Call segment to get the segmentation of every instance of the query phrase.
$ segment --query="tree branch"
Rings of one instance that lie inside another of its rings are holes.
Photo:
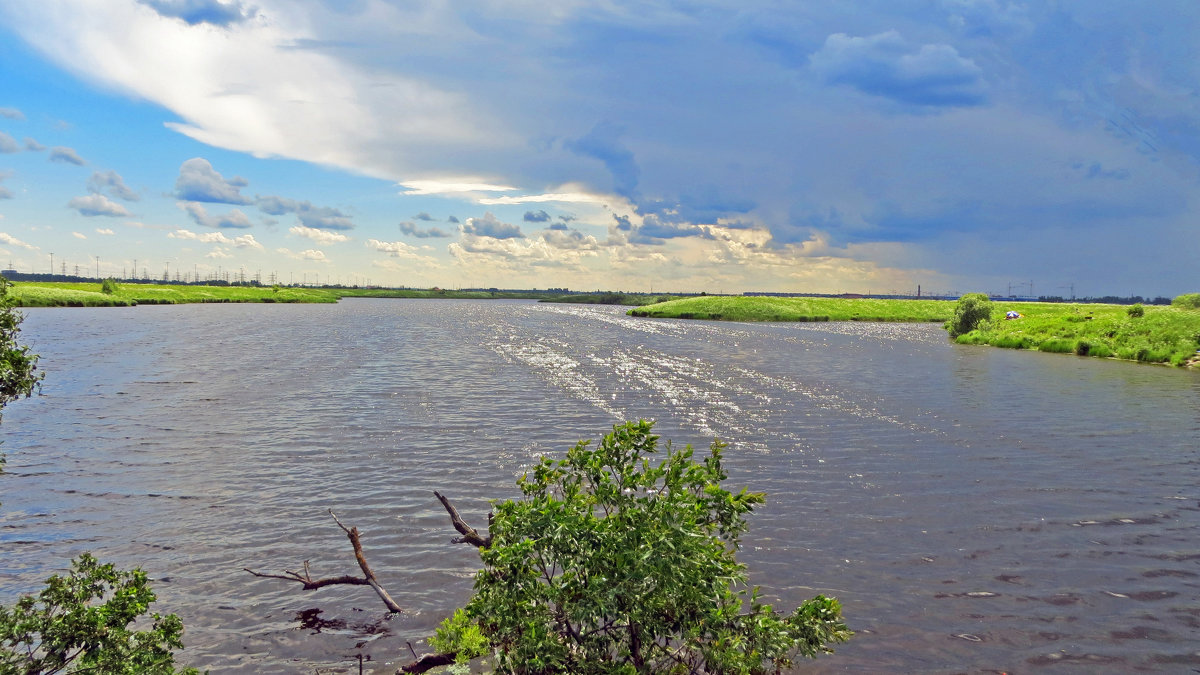
[[[423,673],[436,667],[451,665],[455,663],[457,653],[425,654],[416,661],[401,667],[396,673]]]
[[[462,518],[447,498],[435,490],[435,495],[442,504],[449,515],[454,528],[464,536],[451,539],[453,543],[467,543],[480,548],[490,548],[493,539],[490,533],[486,538],[481,536],[478,531],[468,525]],[[492,520],[492,514],[489,514],[489,528]]]
[[[348,575],[318,579],[312,579],[308,561],[303,562],[303,574],[285,569],[283,574],[262,573],[246,568],[242,568],[256,577],[272,578],[300,582],[305,590],[315,590],[326,586],[343,584],[348,585],[368,585],[372,587],[390,612],[398,613],[403,611],[378,582],[365,558],[358,529],[355,527],[347,528],[330,509],[329,513],[338,525],[347,535],[352,545],[356,559],[364,575],[362,578]]]

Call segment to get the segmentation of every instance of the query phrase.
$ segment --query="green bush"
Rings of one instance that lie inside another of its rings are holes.
[[[1107,345],[1103,343],[1095,343],[1090,345],[1087,355],[1100,358],[1108,358],[1114,356],[1114,351]]]
[[[52,576],[38,595],[22,597],[13,608],[0,606],[0,673],[38,675],[65,671],[77,673],[102,673],[106,675],[164,675],[176,673],[197,673],[194,669],[175,670],[172,649],[181,648],[182,623],[176,615],[143,617],[155,597],[142,570],[120,571],[110,564],[101,564],[86,552],[73,562],[68,576]],[[140,619],[148,630],[134,631],[129,627]]]
[[[1021,349],[1027,349],[1033,347],[1033,342],[1028,336],[1002,335],[988,342],[993,346],[1002,348]]]
[[[1081,339],[1076,342],[1073,350],[1075,354],[1082,356],[1087,356],[1091,353],[1092,345],[1090,341]]]
[[[1145,314],[1145,310],[1144,306],[1139,303],[1129,306],[1126,311],[1129,317],[1134,318],[1142,318]]]
[[[993,310],[993,306],[987,294],[977,293],[971,293],[962,296],[957,302],[952,319],[946,325],[952,339],[976,329],[980,321],[989,320]]]
[[[0,410],[13,401],[31,396],[39,387],[43,375],[37,372],[38,356],[30,352],[29,348],[18,343],[18,337],[23,316],[15,307],[8,290],[11,284],[4,277],[0,275]]]
[[[1043,341],[1038,347],[1038,351],[1052,353],[1072,353],[1076,352],[1076,345],[1072,340],[1058,338]]]
[[[1200,293],[1191,293],[1189,294],[1182,294],[1173,299],[1172,306],[1185,309],[1200,309]]]
[[[107,278],[102,281],[101,288],[102,293],[110,295],[119,290],[119,286],[115,279]]]
[[[781,615],[759,600],[758,589],[746,589],[747,572],[735,556],[748,512],[765,500],[760,493],[726,491],[720,484],[728,477],[721,464],[723,444],[714,443],[708,456],[695,461],[691,445],[676,451],[667,443],[665,458],[655,466],[648,456],[658,451],[658,437],[651,433],[652,423],[643,421],[616,426],[595,448],[581,441],[561,461],[546,458],[518,481],[524,498],[495,504],[490,547],[479,549],[485,567],[476,575],[475,594],[464,609],[477,632],[456,615],[444,622],[435,639],[437,648],[458,653],[458,660],[491,653],[497,672],[542,673],[775,673],[790,666],[795,655],[811,657],[850,637],[837,600],[819,595],[803,603],[792,615]]]

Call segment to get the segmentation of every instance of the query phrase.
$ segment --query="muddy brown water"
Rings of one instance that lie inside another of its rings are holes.
[[[46,379],[42,397],[9,405],[0,428],[8,464],[0,486],[0,602],[9,603],[85,550],[123,566],[141,565],[154,580],[159,610],[179,613],[187,627],[182,661],[220,673],[354,672],[391,672],[443,617],[467,598],[478,557],[468,547],[449,544],[453,531],[431,492],[447,493],[470,521],[483,525],[489,499],[515,496],[514,478],[542,455],[555,455],[625,419],[652,418],[664,438],[705,447],[715,435],[729,443],[730,484],[767,492],[768,504],[753,515],[741,558],[780,608],[820,592],[837,596],[857,637],[798,673],[1191,672],[1200,670],[1200,372],[950,344],[938,326],[911,324],[749,324],[630,319],[619,308],[510,302],[347,300],[335,305],[243,305],[27,310],[23,336],[41,353]],[[241,571],[296,569],[307,559],[317,576],[357,573],[349,546],[326,510],[361,529],[368,559],[406,613],[389,618],[369,588],[341,587],[312,592]]]

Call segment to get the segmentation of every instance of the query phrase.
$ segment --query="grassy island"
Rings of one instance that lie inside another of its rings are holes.
[[[1172,306],[1157,306],[1031,302],[991,302],[987,316],[974,328],[954,337],[957,343],[1033,350],[1195,367],[1200,361],[1200,294],[1179,296]],[[803,297],[709,296],[687,298],[631,309],[628,315],[643,317],[740,321],[861,321],[948,322],[955,315],[955,301],[896,299]],[[1009,312],[1017,312],[1018,318],[1006,319]]]
[[[873,321],[896,322],[945,322],[951,317],[954,307],[953,301],[861,298],[728,296],[701,296],[668,301],[631,310],[627,314],[640,317],[723,320],[734,321]]]
[[[973,330],[957,336],[954,340],[960,344],[972,344],[1070,354],[1181,366],[1196,365],[1200,348],[1200,309],[1192,309],[1177,303],[1171,306],[1032,303],[996,303],[988,320],[983,321]],[[1018,312],[1020,318],[1006,319],[1009,311]]]

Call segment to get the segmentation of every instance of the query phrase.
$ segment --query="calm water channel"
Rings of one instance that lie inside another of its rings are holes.
[[[619,420],[652,417],[664,438],[705,447],[715,435],[729,442],[730,483],[768,492],[768,505],[753,515],[742,558],[779,605],[789,607],[818,592],[838,596],[856,638],[800,670],[813,673],[1194,672],[1200,665],[1200,372],[948,344],[937,326],[902,324],[738,324],[630,319],[617,308],[508,302],[349,300],[333,306],[238,305],[28,310],[24,330],[48,373],[42,397],[9,405],[0,428],[9,462],[0,487],[0,603],[10,603],[84,550],[123,566],[141,565],[155,581],[160,610],[179,613],[187,626],[185,662],[221,673],[358,672],[358,655],[369,655],[368,672],[390,672],[468,593],[478,558],[469,547],[449,545],[452,530],[431,491],[450,495],[470,521],[483,526],[488,499],[514,496],[514,478],[541,455],[558,455],[579,438],[596,438]],[[242,567],[277,571],[310,561],[315,576],[358,573],[348,544],[326,512],[361,528],[369,561],[406,613],[390,618],[369,589],[349,586],[304,593],[297,585],[249,576]]]

